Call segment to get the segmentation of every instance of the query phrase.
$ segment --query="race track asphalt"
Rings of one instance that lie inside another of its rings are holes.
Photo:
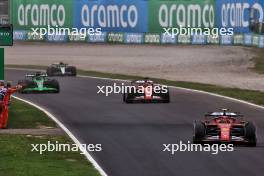
[[[232,176],[236,175],[243,176],[259,176],[263,175],[264,169],[264,110],[260,109],[237,102],[217,97],[189,91],[177,89],[171,89],[171,104],[124,104],[122,101],[122,95],[117,94],[107,97],[101,94],[97,94],[97,86],[109,85],[113,85],[113,81],[98,79],[76,77],[78,78],[63,77],[65,78],[57,78],[61,86],[61,92],[58,94],[30,94],[26,95],[16,94],[20,97],[33,102],[45,108],[53,114],[84,144],[102,144],[103,151],[90,153],[109,176],[222,176]],[[186,143],[192,140],[193,128],[193,121],[202,118],[203,114],[208,111],[213,111],[220,108],[228,108],[234,111],[239,111],[256,124],[258,141],[257,147],[235,147],[235,152],[221,152],[216,155],[214,155],[209,152],[177,152],[173,155],[167,152],[163,152],[163,144],[179,144],[180,140]],[[15,84],[19,79],[23,79],[24,75],[29,72],[18,70],[6,70],[6,80],[12,80]]]

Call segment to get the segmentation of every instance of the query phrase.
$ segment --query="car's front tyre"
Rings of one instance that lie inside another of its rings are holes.
[[[245,126],[245,137],[249,142],[248,141],[248,146],[250,146],[255,147],[257,143],[256,133],[256,129],[254,124],[252,122],[248,122]]]
[[[193,141],[194,143],[198,143],[202,142],[202,140],[206,135],[206,129],[205,124],[200,121],[195,121],[194,124],[194,132]]]

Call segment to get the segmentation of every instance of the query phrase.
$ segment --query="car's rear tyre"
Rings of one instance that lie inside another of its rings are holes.
[[[123,96],[123,102],[126,102],[126,93],[124,93]]]
[[[54,76],[53,73],[54,73],[54,69],[52,67],[48,67],[46,71],[47,75],[50,76]]]
[[[60,88],[59,83],[57,80],[53,79],[54,80],[49,80],[44,82],[44,85],[47,87],[56,89],[57,90],[51,92],[55,93],[59,93],[60,92]]]
[[[202,140],[206,135],[206,128],[204,124],[205,123],[203,123],[200,121],[195,121],[194,124],[194,134],[193,141],[194,143],[198,143],[202,142]]]
[[[163,95],[163,103],[170,103],[170,98],[169,89],[167,89],[168,92],[167,93]]]
[[[132,98],[130,97],[133,95],[126,93],[124,93],[123,96],[123,102],[130,104],[134,102]]]
[[[76,76],[77,75],[77,71],[76,67],[72,66],[70,66],[66,68],[66,72],[70,72],[71,74],[71,76]]]
[[[245,138],[249,141],[248,146],[252,146],[252,147],[256,146],[257,141],[256,136],[256,130],[255,126],[252,122],[248,122],[245,126]]]
[[[35,82],[34,81],[26,80],[20,80],[19,79],[18,84],[22,86],[22,88],[17,92],[22,93],[24,94],[29,92],[24,91],[25,89],[30,88],[35,88],[33,87],[37,86]]]
[[[153,92],[154,97],[155,96],[159,96],[161,99],[162,100],[157,100],[157,102],[162,103],[170,103],[170,95],[169,90],[170,89],[166,88],[166,92],[165,93],[161,92],[157,93]],[[160,90],[164,91],[164,87],[163,89],[160,85]]]

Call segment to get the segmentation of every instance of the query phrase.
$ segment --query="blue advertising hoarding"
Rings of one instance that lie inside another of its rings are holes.
[[[249,46],[253,45],[252,44],[252,34],[248,33],[250,34],[244,34],[244,45]]]
[[[125,41],[123,41],[127,44],[142,44],[144,39],[144,37],[143,33],[125,33]]]
[[[177,44],[175,43],[186,44],[210,44],[233,45],[240,45],[264,47],[263,33],[259,37],[254,29],[259,29],[258,31],[262,31],[258,25],[258,22],[264,22],[264,0],[201,0],[201,3],[205,3],[206,7],[202,9],[197,6],[193,6],[192,1],[176,0],[67,0],[67,3],[63,6],[67,7],[65,23],[64,27],[76,28],[80,30],[83,28],[102,28],[102,34],[92,35],[82,38],[78,35],[50,35],[43,36],[35,34],[29,29],[33,26],[29,24],[23,27],[27,29],[19,29],[16,24],[13,36],[14,40],[44,41],[53,42],[84,42],[93,43],[102,42],[135,44],[146,43]],[[158,32],[150,32],[161,26],[157,25],[152,25],[153,29],[150,29],[151,23],[156,24],[158,19],[156,15],[154,19],[149,13],[158,11],[167,4],[165,11],[160,17],[167,22],[173,23],[174,17],[180,14],[181,10],[177,13],[176,6],[167,5],[176,2],[182,4],[192,4],[186,7],[183,15],[186,15],[186,20],[193,20],[194,16],[201,14],[206,20],[207,12],[207,5],[211,5],[213,10],[210,14],[216,28],[234,28],[234,37],[224,36],[219,36],[217,39],[212,36],[195,35],[191,36],[177,36],[173,37],[158,30]],[[39,1],[40,0],[16,0],[10,5],[17,7]],[[250,32],[250,24],[255,24],[257,25]],[[194,2],[199,4],[200,0]],[[28,20],[32,20],[31,16],[33,12]],[[60,0],[62,5],[64,1]],[[49,3],[56,2],[54,0]],[[45,2],[41,0],[40,3]],[[159,4],[157,7],[155,3]]]
[[[207,43],[206,36],[204,35],[193,35],[192,38],[192,44],[201,45],[205,45]]]
[[[64,34],[66,35],[57,35],[53,34],[55,35],[46,35],[45,37],[46,41],[51,42],[67,42],[68,38],[68,35]]]
[[[27,40],[27,33],[29,33],[25,30],[14,30],[13,33],[13,39],[16,40],[23,40],[21,41]]]
[[[177,36],[173,35],[169,35],[164,33],[161,35],[161,43],[164,44],[176,44],[177,40]]]
[[[264,10],[264,0],[216,0],[216,24],[218,28],[225,27],[229,28],[233,28],[235,33],[239,33],[244,32],[242,33],[250,32],[249,25],[250,27],[250,19],[255,20],[262,22],[263,22]]]
[[[143,0],[132,0],[134,1],[128,0],[73,0],[74,7],[73,12],[73,27],[80,28],[101,28],[105,32],[147,32],[148,9],[148,5],[147,1]]]
[[[225,35],[224,35],[220,37],[220,44],[223,45],[232,45],[233,43],[233,36]]]
[[[102,32],[101,34],[92,35],[88,35],[87,40],[89,43],[106,43],[107,41],[107,33],[106,32]]]

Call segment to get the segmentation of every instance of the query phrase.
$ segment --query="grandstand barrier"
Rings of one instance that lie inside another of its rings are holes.
[[[264,21],[264,0],[185,0],[66,0],[12,0],[9,7],[10,21],[13,25],[14,31],[14,41],[62,42],[102,43],[121,44],[137,44],[176,45],[181,44],[204,45],[234,45],[255,46],[263,49]],[[177,28],[181,26],[186,26],[194,28],[232,28],[235,34],[230,36],[224,35],[217,36],[197,35],[169,35],[164,32],[164,28]],[[54,28],[74,28],[78,29],[85,28],[101,29],[102,33],[99,35],[93,35],[89,34],[85,37],[71,33],[63,35],[38,35],[33,32],[31,28],[46,28],[49,25]]]

